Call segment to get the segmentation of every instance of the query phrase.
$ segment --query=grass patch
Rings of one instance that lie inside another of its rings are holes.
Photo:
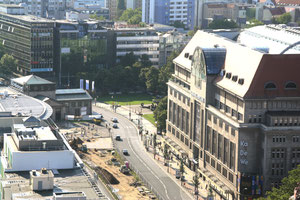
[[[108,104],[118,103],[120,105],[139,105],[142,103],[147,104],[151,104],[152,102],[153,96],[146,94],[124,94],[116,95],[117,94],[113,95],[106,95],[98,98],[97,100]],[[113,96],[113,98],[111,97]]]
[[[156,126],[155,121],[156,121],[154,117],[154,114],[144,114],[143,117],[150,122],[155,126]]]

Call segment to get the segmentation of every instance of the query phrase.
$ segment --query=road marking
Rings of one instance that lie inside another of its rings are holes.
[[[168,193],[167,189],[165,185],[159,178],[155,173],[154,175],[154,172],[148,167],[144,161],[140,159],[140,158],[136,153],[132,147],[131,143],[128,141],[131,141],[130,137],[127,141],[128,144],[133,153],[135,154],[137,159],[140,160],[141,164],[142,162],[143,164],[154,176],[155,177],[159,180],[159,183],[160,181],[163,186],[167,197],[169,199],[170,199],[168,195]]]

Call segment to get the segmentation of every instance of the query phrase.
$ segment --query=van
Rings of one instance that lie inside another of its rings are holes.
[[[179,170],[176,170],[175,176],[178,180],[181,176],[181,174]]]

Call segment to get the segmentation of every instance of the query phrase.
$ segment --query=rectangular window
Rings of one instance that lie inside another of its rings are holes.
[[[219,120],[219,127],[222,128],[223,128],[223,121],[221,120]]]
[[[222,175],[227,178],[227,171],[223,166],[223,171]]]
[[[218,162],[217,165],[217,171],[221,173],[221,166]]]
[[[225,107],[225,111],[226,113],[230,113],[230,107],[226,105]]]
[[[233,174],[231,173],[229,173],[229,177],[228,178],[230,182],[234,183]]]

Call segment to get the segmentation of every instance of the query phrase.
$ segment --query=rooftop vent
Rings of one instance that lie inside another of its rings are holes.
[[[189,56],[189,60],[192,60],[192,57],[194,56],[190,55]]]
[[[189,53],[185,53],[184,56],[186,58],[190,57],[189,56]]]
[[[231,77],[231,73],[229,72],[226,73],[226,78],[230,79]]]
[[[243,85],[244,84],[244,80],[245,79],[241,78],[238,80],[238,84]]]
[[[238,76],[234,75],[236,76],[232,76],[232,81],[236,82],[238,78]]]
[[[223,77],[225,75],[226,71],[227,70],[222,69],[220,72],[220,76]]]

